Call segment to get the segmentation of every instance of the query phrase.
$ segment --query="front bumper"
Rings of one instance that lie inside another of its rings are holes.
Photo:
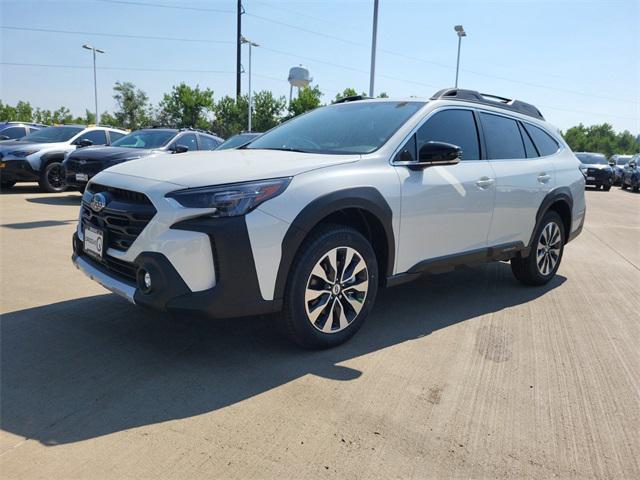
[[[89,181],[98,173],[108,167],[99,162],[90,162],[68,159],[63,162],[63,174],[67,185],[81,189],[84,189]],[[87,176],[87,180],[78,180],[76,177],[77,174],[84,174]]]
[[[2,159],[0,162],[0,178],[2,181],[13,182],[24,182],[37,181],[39,178],[39,173],[33,169],[27,160],[8,160]]]
[[[216,283],[212,288],[194,292],[190,289],[167,256],[160,252],[143,251],[131,262],[114,261],[109,255],[104,264],[84,254],[82,242],[76,233],[73,237],[73,261],[77,268],[109,290],[136,304],[164,311],[179,313],[198,313],[213,318],[227,318],[272,313],[282,309],[282,299],[264,300],[261,294],[250,241],[244,216],[229,218],[198,218],[179,222],[172,226],[172,230],[206,233],[210,241],[214,260]],[[150,289],[145,288],[143,278],[145,271],[150,274],[152,285]]]
[[[613,177],[612,172],[598,169],[590,168],[586,172],[585,179],[586,185],[595,185],[599,186],[613,183]]]

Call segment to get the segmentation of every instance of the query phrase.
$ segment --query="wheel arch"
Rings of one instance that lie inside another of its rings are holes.
[[[282,243],[282,256],[277,274],[274,298],[282,298],[293,262],[302,244],[317,227],[330,223],[352,227],[364,235],[370,242],[377,257],[381,282],[392,273],[395,260],[395,241],[392,222],[392,210],[378,190],[372,187],[355,187],[334,192],[315,199],[299,212],[286,233]]]
[[[528,244],[522,256],[528,256],[530,252],[535,234],[538,229],[545,214],[549,211],[555,211],[561,217],[565,233],[565,244],[567,243],[571,233],[572,223],[573,197],[568,187],[558,187],[547,194],[543,200],[536,214],[536,222]]]

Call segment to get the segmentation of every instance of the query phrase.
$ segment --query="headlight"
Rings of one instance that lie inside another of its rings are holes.
[[[579,166],[579,169],[584,176],[588,175],[587,174],[587,167],[583,165]]]
[[[229,217],[242,215],[249,212],[265,201],[275,197],[284,191],[291,181],[291,177],[259,181],[180,190],[168,193],[165,197],[172,198],[186,208],[199,208],[216,209],[211,215],[217,217]]]
[[[21,158],[23,158],[38,152],[40,150],[22,150],[18,151],[15,151],[10,153],[10,155]]]

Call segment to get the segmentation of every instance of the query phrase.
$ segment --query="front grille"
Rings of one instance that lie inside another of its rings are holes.
[[[89,194],[85,194],[84,199],[90,199],[93,193],[104,192],[108,198],[106,207],[98,212],[93,211],[87,201],[83,199],[82,208],[82,218],[84,224],[89,224],[102,229],[105,233],[107,247],[122,251],[126,251],[136,239],[156,213],[156,210],[149,199],[144,194],[127,190],[93,184],[90,188]]]
[[[66,163],[67,170],[76,173],[85,173],[91,176],[95,175],[101,171],[105,168],[100,162],[87,162],[80,160],[69,158]]]

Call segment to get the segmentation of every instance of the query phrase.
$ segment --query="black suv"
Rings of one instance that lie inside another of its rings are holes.
[[[602,190],[609,191],[614,181],[614,175],[613,170],[609,164],[605,155],[600,153],[584,152],[579,152],[575,154],[582,164],[579,168],[585,177],[586,185],[593,185],[596,189],[602,187]]]
[[[88,181],[95,175],[101,171],[116,164],[160,153],[183,153],[188,151],[207,150],[214,150],[225,140],[209,132],[191,129],[179,129],[155,127],[137,130],[112,143],[111,147],[89,147],[75,151],[68,155],[63,164],[64,173],[67,185],[83,191]]]

